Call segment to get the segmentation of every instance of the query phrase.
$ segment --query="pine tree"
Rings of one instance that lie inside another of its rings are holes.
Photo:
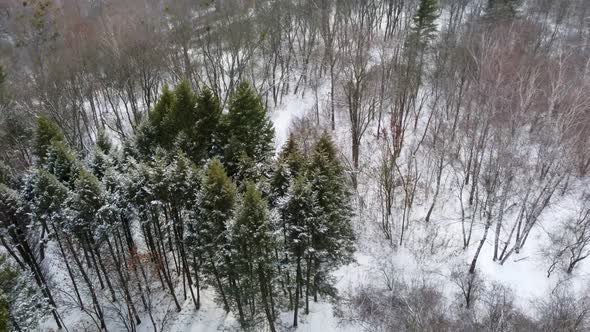
[[[11,170],[8,165],[7,165],[2,161],[0,159],[0,184],[4,184],[8,185],[12,180],[12,174]]]
[[[195,94],[188,81],[183,80],[172,91],[165,86],[161,95],[153,110],[149,114],[149,120],[141,126],[136,141],[137,148],[141,151],[144,157],[148,157],[154,153],[154,148],[146,148],[146,146],[158,146],[168,151],[178,148],[185,152],[193,162],[200,164],[208,158],[221,153],[222,149],[219,130],[222,116],[221,107],[217,98],[209,89],[204,88],[199,95]]]
[[[485,11],[485,16],[490,19],[494,20],[503,19],[512,19],[517,17],[522,0],[488,0],[487,7]]]
[[[164,168],[164,177],[162,182],[167,186],[167,201],[164,202],[165,216],[171,217],[171,222],[173,229],[174,244],[177,252],[179,263],[184,274],[183,279],[183,290],[184,288],[184,276],[188,282],[191,295],[196,309],[200,307],[199,299],[194,294],[192,287],[192,276],[190,269],[189,258],[185,249],[185,214],[182,212],[189,208],[189,204],[195,200],[192,197],[197,189],[192,187],[196,182],[190,181],[196,177],[190,173],[194,170],[193,164],[183,153],[179,153],[169,166]]]
[[[34,331],[46,314],[50,312],[50,305],[30,278],[28,273],[19,271],[10,264],[4,255],[0,255],[0,331]]]
[[[123,149],[125,156],[134,158],[140,160],[146,160],[151,157],[155,149],[159,144],[157,138],[159,127],[157,127],[153,124],[151,119],[148,117],[148,120],[141,122],[133,139],[128,141],[123,142]],[[148,113],[148,116],[151,116],[153,110]]]
[[[281,235],[281,246],[276,255],[281,259],[278,268],[282,278],[281,283],[283,290],[288,296],[289,304],[289,308],[293,308],[293,302],[292,271],[290,271],[292,263],[288,248],[288,222],[285,213],[284,205],[289,196],[291,188],[295,179],[305,171],[306,160],[301,153],[292,135],[291,134],[283,147],[275,164],[274,169],[270,183],[270,204],[273,209],[278,209],[278,216],[276,216],[273,224],[277,233]]]
[[[174,122],[172,119],[174,111],[175,98],[175,94],[165,85],[160,96],[153,109],[148,114],[149,125],[142,127],[142,135],[139,139],[138,145],[140,149],[147,147],[152,148],[156,146],[171,147],[174,139],[178,133],[174,129]]]
[[[56,176],[59,181],[70,188],[72,188],[80,170],[80,165],[73,152],[61,141],[53,141],[48,148],[46,157],[44,163],[39,167]]]
[[[200,204],[200,195],[202,183],[202,177],[200,171],[193,162],[191,163],[184,180],[186,184],[187,191],[183,196],[186,206],[187,213],[186,228],[183,239],[186,250],[187,265],[192,266],[193,274],[193,279],[195,283],[197,294],[196,302],[200,307],[200,283],[202,278],[201,274],[202,254],[200,244],[199,213],[198,209],[193,209]]]
[[[109,154],[110,153],[113,146],[104,129],[98,132],[96,140],[96,149],[101,151],[101,152],[105,154]]]
[[[218,159],[213,159],[208,166],[205,174],[198,212],[200,240],[200,250],[206,262],[206,269],[215,277],[213,283],[222,299],[225,311],[230,310],[228,296],[235,292],[235,277],[232,276],[229,256],[228,229],[229,222],[233,217],[234,209],[236,202],[236,188],[227,175],[223,166]],[[243,311],[241,307],[241,302],[238,297],[237,304],[241,321],[243,321]],[[228,294],[227,289],[234,289]]]
[[[27,202],[30,209],[32,224],[39,227],[32,228],[41,230],[39,242],[40,261],[45,258],[45,248],[49,239],[49,235],[53,232],[52,227],[52,223],[56,218],[58,223],[63,219],[65,207],[64,204],[68,196],[67,190],[63,184],[59,182],[55,176],[42,169],[38,169],[29,176],[25,178],[24,185],[21,191],[23,198]]]
[[[242,82],[232,95],[229,105],[229,111],[225,120],[225,127],[224,131],[226,136],[225,158],[224,159],[229,174],[233,176],[237,173],[240,163],[240,159],[244,160],[243,154],[251,159],[251,163],[257,167],[261,166],[267,162],[272,155],[273,149],[273,143],[274,129],[261,99],[247,82]]]
[[[32,228],[28,207],[18,193],[2,184],[0,184],[0,234],[7,237],[10,243],[8,246],[4,240],[3,244],[9,253],[21,267],[26,267],[30,273],[43,296],[51,307],[51,312],[56,323],[59,329],[63,326],[51,289],[48,285],[47,279],[42,270],[39,262],[34,252],[36,248],[30,243],[29,236]]]
[[[98,133],[95,147],[90,160],[89,165],[90,169],[95,176],[100,180],[103,176],[107,168],[111,166],[111,161],[109,157],[112,148],[112,144],[103,129]]]
[[[177,140],[179,146],[190,158],[195,163],[201,165],[209,158],[221,154],[222,148],[220,139],[221,119],[222,113],[219,101],[209,88],[204,88],[199,95],[193,95],[192,99],[197,105],[190,111],[192,112],[190,118],[184,118],[180,124],[183,125],[181,134]],[[177,100],[188,99],[177,96]]]
[[[222,148],[221,144],[222,138],[222,125],[221,127],[222,112],[218,98],[214,94],[208,87],[202,89],[197,98],[196,117],[197,119],[194,125],[193,135],[191,135],[193,141],[195,145],[193,159],[195,162],[218,155],[222,154]]]
[[[70,250],[75,257],[76,254],[72,244],[72,240],[68,238],[68,234],[74,235],[78,241],[82,252],[77,254],[83,254],[86,262],[92,262],[91,266],[94,267],[101,289],[105,289],[105,282],[114,303],[116,300],[116,295],[103,261],[101,251],[101,243],[97,243],[94,235],[96,230],[100,230],[101,226],[99,217],[101,208],[104,206],[105,202],[101,184],[95,176],[82,168],[75,182],[73,196],[68,199],[70,207],[73,212],[72,219],[65,226],[64,234]],[[74,257],[77,265],[90,292],[93,304],[96,309],[98,318],[102,327],[106,326],[105,319],[94,285],[90,279],[89,274],[82,265],[79,259]],[[88,266],[88,270],[92,267]]]
[[[421,0],[417,11],[412,20],[412,27],[411,40],[419,49],[423,49],[432,39],[437,30],[435,21],[438,17],[437,10],[438,12],[437,0]]]
[[[412,20],[412,25],[411,30],[406,41],[404,61],[405,70],[401,83],[408,87],[411,94],[416,94],[422,82],[424,59],[429,45],[435,35],[437,30],[435,22],[438,16],[437,0],[421,0],[417,11]]]
[[[33,222],[41,225],[47,234],[51,234],[51,238],[56,240],[75,294],[79,304],[83,307],[84,304],[68,257],[66,253],[65,246],[63,242],[63,236],[61,232],[67,220],[65,203],[68,198],[68,189],[58,181],[56,177],[49,173],[43,170],[38,170],[34,175],[30,182],[30,188],[31,192],[28,195],[28,201],[31,207],[31,214]]]
[[[90,232],[94,225],[98,212],[104,204],[104,199],[99,181],[94,175],[86,170],[81,169],[78,177],[75,182],[75,195],[72,202],[72,207],[76,214],[76,225],[80,228],[79,231]]]
[[[6,97],[7,91],[6,85],[7,79],[7,74],[3,66],[0,63],[0,106],[4,106],[6,102],[7,96]]]
[[[233,227],[232,246],[232,255],[236,271],[241,277],[241,285],[240,290],[243,297],[253,302],[261,302],[264,308],[265,315],[271,331],[276,331],[274,324],[275,319],[272,280],[272,271],[275,264],[274,259],[275,242],[272,233],[267,205],[253,183],[248,182],[242,200],[242,204],[238,213]],[[256,312],[251,312],[254,317]]]
[[[187,80],[183,80],[174,88],[174,101],[172,107],[172,111],[169,119],[171,128],[176,134],[180,132],[194,127],[198,119],[196,109],[197,97],[191,88],[190,84]]]
[[[354,236],[350,221],[352,215],[350,205],[350,196],[349,187],[344,173],[344,169],[338,160],[335,146],[328,134],[324,133],[314,148],[308,179],[317,198],[320,211],[317,223],[312,230],[311,234],[314,251],[312,259],[314,268],[313,285],[314,299],[317,299],[317,293],[324,293],[330,295],[334,290],[329,279],[329,273],[338,267],[351,261],[354,250]]]
[[[290,185],[295,178],[304,171],[305,165],[305,160],[293,136],[291,134],[283,147],[276,162],[271,180],[271,206],[275,207],[278,206],[278,201],[286,195]]]
[[[31,179],[32,191],[28,196],[29,196],[28,202],[30,203],[33,213],[33,215],[44,223],[48,223],[57,213],[62,214],[64,208],[63,206],[68,196],[67,188],[59,182],[57,178],[48,172],[43,170],[38,170]]]
[[[152,258],[158,269],[160,279],[163,287],[167,288],[176,306],[177,311],[181,310],[180,302],[178,301],[172,281],[172,276],[167,248],[173,245],[170,232],[165,233],[170,230],[165,223],[162,228],[162,209],[163,204],[168,198],[168,186],[165,182],[164,170],[167,165],[164,160],[162,154],[158,153],[155,157],[153,163],[138,163],[133,160],[128,161],[129,165],[128,170],[129,176],[125,184],[125,195],[133,208],[133,215],[138,216],[141,221],[141,230]]]
[[[42,164],[44,163],[49,149],[52,144],[58,142],[63,143],[65,139],[61,130],[56,123],[45,116],[40,114],[37,119],[37,126],[35,134],[34,151],[38,161],[38,164]]]
[[[298,324],[298,317],[304,281],[303,276],[304,260],[312,248],[312,239],[310,230],[317,224],[320,211],[316,195],[313,191],[311,185],[302,174],[293,181],[288,194],[288,199],[281,208],[281,212],[286,231],[286,248],[295,266],[295,293],[293,297],[294,307],[294,318],[293,325],[295,328]]]

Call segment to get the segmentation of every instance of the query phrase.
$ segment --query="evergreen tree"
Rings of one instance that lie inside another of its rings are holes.
[[[232,255],[235,265],[235,272],[242,276],[240,282],[241,295],[252,302],[261,302],[271,331],[276,331],[274,324],[275,319],[272,280],[272,271],[275,264],[274,258],[275,243],[272,232],[267,205],[253,183],[248,182],[242,200],[242,204],[238,212],[233,230],[232,243]],[[254,317],[256,312],[251,312]]]
[[[167,218],[162,226],[162,215],[166,216],[162,208],[168,198],[168,185],[165,181],[165,169],[167,165],[160,152],[151,164],[145,163],[138,163],[131,159],[128,163],[128,170],[129,176],[126,180],[125,187],[125,195],[131,204],[134,218],[139,218],[141,229],[153,261],[156,265],[162,286],[167,288],[176,306],[177,311],[181,310],[180,303],[177,298],[173,284],[172,271],[170,267],[169,250],[174,255],[171,230],[168,226]]]
[[[517,17],[522,0],[488,0],[487,7],[485,11],[486,17],[493,20],[504,19],[512,19]]]
[[[202,164],[209,158],[218,155],[222,152],[222,148],[220,139],[221,119],[222,113],[218,98],[214,95],[210,89],[204,88],[199,95],[193,95],[193,99],[196,104],[191,111],[191,118],[186,118],[182,120],[182,132],[178,139],[179,146],[196,164]],[[183,99],[177,96],[177,100]]]
[[[7,79],[7,75],[3,65],[0,64],[0,107],[4,106],[6,104],[7,100],[7,91],[6,85]],[[2,109],[1,107],[0,110]]]
[[[424,59],[429,45],[434,37],[437,30],[435,22],[438,16],[437,0],[420,0],[420,4],[416,13],[412,19],[412,23],[411,30],[406,41],[404,61],[405,70],[402,74],[402,78],[400,84],[404,84],[412,95],[416,94],[422,82],[423,69]]]
[[[197,303],[200,307],[200,283],[202,278],[201,273],[201,269],[203,253],[200,246],[199,211],[193,207],[200,205],[200,195],[202,183],[202,177],[200,171],[193,162],[187,171],[187,175],[184,179],[187,190],[183,197],[186,205],[187,214],[186,227],[184,234],[183,241],[187,251],[186,255],[187,265],[192,266],[193,274],[197,293],[196,298]]]
[[[41,225],[47,234],[51,234],[51,238],[56,241],[78,302],[83,307],[83,302],[73,270],[66,252],[65,246],[61,232],[67,221],[67,216],[65,203],[68,198],[68,189],[58,181],[56,177],[46,171],[38,170],[34,175],[30,182],[30,192],[27,200],[31,207],[31,214],[33,222]]]
[[[40,166],[43,169],[54,175],[59,181],[70,188],[73,188],[76,179],[80,171],[80,165],[73,152],[61,141],[53,141],[48,148],[47,156],[44,163]]]
[[[193,159],[195,162],[221,154],[222,150],[221,142],[222,140],[221,126],[222,112],[218,98],[209,88],[205,87],[201,91],[197,98],[196,117],[197,119],[194,125],[193,135],[191,135],[193,141],[195,145]]]
[[[31,192],[27,201],[30,203],[34,217],[46,225],[54,216],[54,214],[63,212],[63,206],[68,196],[67,188],[58,181],[56,177],[44,170],[38,170],[33,176],[31,183]]]
[[[301,299],[303,292],[304,281],[303,272],[305,260],[312,250],[312,239],[310,230],[317,224],[320,211],[316,195],[304,176],[300,175],[293,181],[288,194],[289,199],[285,201],[281,208],[281,212],[286,231],[286,248],[295,266],[295,276],[294,280],[295,288],[295,293],[293,297],[294,307],[294,317],[293,326],[298,326],[298,317]]]
[[[284,198],[293,180],[305,170],[305,160],[293,136],[291,134],[281,151],[276,162],[271,180],[271,206],[276,207],[280,199]]]
[[[248,181],[252,181],[259,182],[263,177],[266,172],[266,164],[256,164],[255,160],[242,151],[237,161],[237,165],[233,174],[233,178],[239,185],[239,190],[242,191],[245,189],[246,183]]]
[[[33,230],[31,223],[30,216],[28,207],[18,193],[2,184],[0,184],[0,234],[4,237],[2,242],[8,252],[21,267],[27,269],[34,280],[44,299],[49,303],[54,320],[59,328],[63,327],[51,289],[48,286],[47,279],[42,270],[39,262],[34,252],[36,248],[30,241],[29,233]]]
[[[198,96],[194,93],[188,81],[183,80],[171,92],[168,87],[164,87],[162,94],[154,108],[149,114],[149,121],[142,126],[136,140],[136,145],[146,158],[154,153],[155,145],[169,151],[178,148],[185,152],[193,162],[200,164],[208,158],[221,153],[221,145],[219,132],[222,113],[217,97],[207,88],[203,89]],[[153,147],[146,149],[146,145]]]
[[[38,164],[43,164],[47,156],[50,146],[54,143],[63,143],[65,139],[61,130],[56,123],[45,116],[40,114],[37,119],[37,126],[35,134],[34,152],[38,160]]]
[[[156,145],[165,149],[171,150],[180,133],[184,133],[187,141],[181,143],[184,145],[191,144],[195,123],[198,121],[196,107],[197,98],[187,80],[182,80],[172,91],[166,86],[163,87],[162,93],[158,101],[149,113],[149,125],[143,127],[142,133],[143,135],[138,143],[145,144],[149,144],[151,139],[153,141],[152,145]]]
[[[40,246],[39,250],[40,254],[40,260],[44,259],[45,246],[49,239],[50,234],[53,232],[52,227],[52,223],[56,218],[59,223],[64,217],[64,204],[68,196],[68,192],[64,185],[59,182],[57,178],[45,170],[39,169],[26,178],[25,183],[22,190],[22,194],[30,209],[32,223],[35,225],[34,229],[40,229],[41,233],[38,242]]]
[[[167,165],[164,169],[164,181],[167,186],[168,200],[172,208],[179,211],[189,207],[187,203],[192,201],[191,197],[198,188],[191,187],[196,184],[192,180],[196,177],[190,173],[196,170],[193,164],[184,153],[180,152],[174,159],[171,164]]]
[[[105,289],[105,283],[108,288],[113,302],[117,300],[113,286],[104,264],[101,251],[101,243],[96,241],[101,238],[94,235],[102,229],[100,221],[101,208],[105,205],[105,201],[101,185],[97,178],[87,170],[81,169],[75,182],[73,196],[68,199],[69,204],[72,211],[72,218],[69,223],[65,225],[65,236],[68,242],[73,255],[76,255],[73,248],[71,239],[67,238],[68,234],[74,235],[77,240],[85,260],[92,263],[88,270],[93,267],[99,282],[101,289]],[[99,301],[95,287],[89,277],[89,271],[86,272],[79,259],[76,262],[90,293],[101,327],[106,327],[105,317]]]
[[[112,148],[112,144],[106,133],[104,129],[98,132],[96,142],[96,149],[101,151],[101,152],[105,154],[109,154],[110,153]]]
[[[129,214],[129,204],[124,200],[122,175],[112,167],[107,167],[104,171],[102,181],[104,204],[98,212],[97,219],[100,223],[94,232],[94,236],[99,246],[107,252],[108,259],[112,260],[111,269],[114,269],[118,278],[118,290],[122,291],[122,298],[127,304],[127,319],[133,327],[133,320],[137,326],[141,323],[132,293],[133,286],[132,281],[132,275],[137,282],[137,288],[140,298],[145,301],[145,289],[149,297],[150,291],[150,286],[143,287],[139,282],[143,277],[145,270],[142,262],[136,259],[136,248],[131,229]],[[147,309],[153,326],[157,326],[151,313],[151,309]],[[133,262],[132,266],[128,265],[129,260]],[[125,251],[124,243],[128,244]]]
[[[278,210],[278,214],[274,219],[273,224],[277,233],[281,235],[281,249],[276,251],[280,259],[280,263],[278,267],[281,274],[283,291],[288,295],[289,305],[290,310],[293,306],[293,289],[292,285],[293,277],[291,269],[292,261],[288,248],[289,244],[288,240],[288,222],[284,206],[285,202],[290,196],[290,190],[295,179],[304,172],[306,161],[299,149],[292,135],[291,134],[283,147],[275,164],[273,174],[270,183],[270,203],[271,207]]]
[[[34,285],[28,273],[19,271],[10,264],[4,255],[0,255],[0,331],[34,331],[45,314],[50,313],[50,306],[39,290]]]
[[[123,150],[125,155],[140,160],[145,160],[151,157],[155,148],[159,145],[157,138],[158,131],[150,118],[153,110],[148,113],[148,120],[140,123],[137,130],[135,137],[133,137],[133,141],[127,141],[123,142]]]
[[[273,149],[273,143],[274,129],[261,99],[247,82],[241,82],[231,97],[229,105],[229,111],[226,117],[224,130],[226,137],[225,157],[224,161],[230,175],[235,175],[239,170],[240,159],[245,160],[242,154],[244,154],[251,160],[251,164],[257,167],[262,167],[272,155]],[[264,172],[261,169],[258,173]]]
[[[419,49],[423,49],[432,39],[437,30],[435,21],[438,17],[438,12],[437,0],[421,0],[417,11],[412,20],[411,42],[415,43],[416,47]]]
[[[316,145],[314,151],[309,170],[308,179],[317,198],[320,211],[317,223],[312,229],[311,234],[312,239],[314,274],[313,278],[314,299],[317,299],[317,293],[331,294],[334,290],[329,279],[329,273],[338,267],[351,261],[354,250],[353,233],[350,221],[352,215],[350,205],[350,194],[343,168],[338,159],[335,146],[328,134],[324,133]]]
[[[34,150],[37,157],[37,163],[40,168],[47,171],[57,177],[60,182],[72,187],[79,171],[79,163],[73,151],[67,146],[62,132],[54,122],[42,115],[38,117],[38,123],[35,135],[35,145]]]
[[[190,84],[187,80],[183,80],[174,88],[174,99],[169,119],[170,123],[170,128],[172,128],[173,132],[177,134],[182,131],[187,131],[194,127],[198,119],[196,108],[197,97],[191,88]]]
[[[164,168],[162,183],[166,186],[167,199],[164,203],[165,216],[170,216],[173,230],[174,243],[179,259],[179,263],[189,285],[189,290],[193,299],[194,304],[197,310],[200,305],[198,296],[195,297],[192,287],[192,275],[190,271],[189,257],[186,252],[185,247],[185,213],[182,213],[189,208],[189,204],[194,201],[193,195],[198,188],[193,187],[196,183],[192,180],[196,177],[190,173],[195,169],[193,165],[187,157],[183,153],[179,153],[169,166]]]
[[[98,212],[104,204],[104,199],[99,181],[94,175],[86,170],[81,169],[78,177],[75,182],[75,194],[72,201],[72,207],[76,214],[76,224],[81,232],[91,232],[93,226],[97,226],[94,224]]]
[[[228,226],[233,216],[236,199],[236,190],[235,186],[225,172],[224,167],[218,159],[214,159],[208,164],[203,183],[198,213],[200,240],[200,250],[206,262],[205,267],[214,278],[212,283],[216,288],[222,300],[225,310],[230,310],[229,295],[234,295],[236,281],[231,269],[231,264],[229,255]],[[240,315],[240,319],[243,323],[243,312],[239,298],[236,302]],[[226,294],[229,288],[233,289],[230,294]]]
[[[149,148],[151,152],[156,146],[171,147],[173,141],[177,134],[175,130],[173,118],[175,99],[175,94],[165,85],[160,96],[153,109],[149,112],[148,117],[149,124],[142,127],[142,134],[139,138],[138,144],[140,149]]]
[[[89,165],[92,172],[99,180],[102,178],[107,168],[110,167],[110,161],[109,154],[113,146],[103,130],[98,133],[95,147],[90,160]]]
[[[11,171],[8,165],[7,165],[2,161],[0,159],[0,184],[4,184],[8,185],[12,180]]]

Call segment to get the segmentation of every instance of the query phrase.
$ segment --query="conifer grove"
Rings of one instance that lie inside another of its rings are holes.
[[[220,306],[235,316],[243,329],[267,328],[274,332],[279,313],[292,312],[293,327],[309,310],[309,302],[336,295],[330,272],[352,260],[354,249],[348,183],[335,146],[328,134],[323,134],[310,153],[303,153],[294,137],[290,137],[276,158],[274,152],[273,127],[261,99],[248,82],[243,82],[236,87],[224,112],[214,92],[206,87],[195,93],[187,81],[182,81],[173,88],[164,87],[158,100],[132,138],[114,144],[105,132],[97,133],[96,144],[88,155],[78,155],[70,146],[56,123],[48,117],[38,116],[34,150],[36,164],[23,176],[15,177],[8,167],[0,167],[0,241],[16,265],[0,259],[0,330],[27,331],[34,327],[42,315],[51,315],[58,328],[65,324],[55,297],[66,298],[69,308],[89,317],[97,329],[106,330],[115,321],[130,332],[143,324],[150,324],[155,332],[160,330],[156,317],[163,296],[179,311],[188,303],[200,310],[202,289],[212,288]],[[62,271],[63,288],[55,289],[41,266],[50,251]],[[15,297],[27,297],[31,305],[26,309],[11,306]]]

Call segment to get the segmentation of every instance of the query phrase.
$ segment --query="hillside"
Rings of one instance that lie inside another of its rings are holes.
[[[590,331],[590,32],[590,8],[585,0],[260,0],[173,1],[161,0],[27,0],[0,4],[0,331],[272,331]]]

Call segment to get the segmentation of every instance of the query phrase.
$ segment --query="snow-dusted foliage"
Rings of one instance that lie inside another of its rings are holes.
[[[0,328],[4,331],[28,331],[33,330],[38,327],[44,316],[52,310],[47,300],[36,286],[33,277],[30,273],[19,270],[17,266],[13,266],[7,261],[7,257],[2,255],[0,258]]]
[[[0,297],[0,330],[143,331],[523,331],[589,331],[590,211],[589,186],[590,160],[590,11],[586,0],[223,0],[209,1],[99,0],[6,0],[0,6],[0,251],[3,276]]]

